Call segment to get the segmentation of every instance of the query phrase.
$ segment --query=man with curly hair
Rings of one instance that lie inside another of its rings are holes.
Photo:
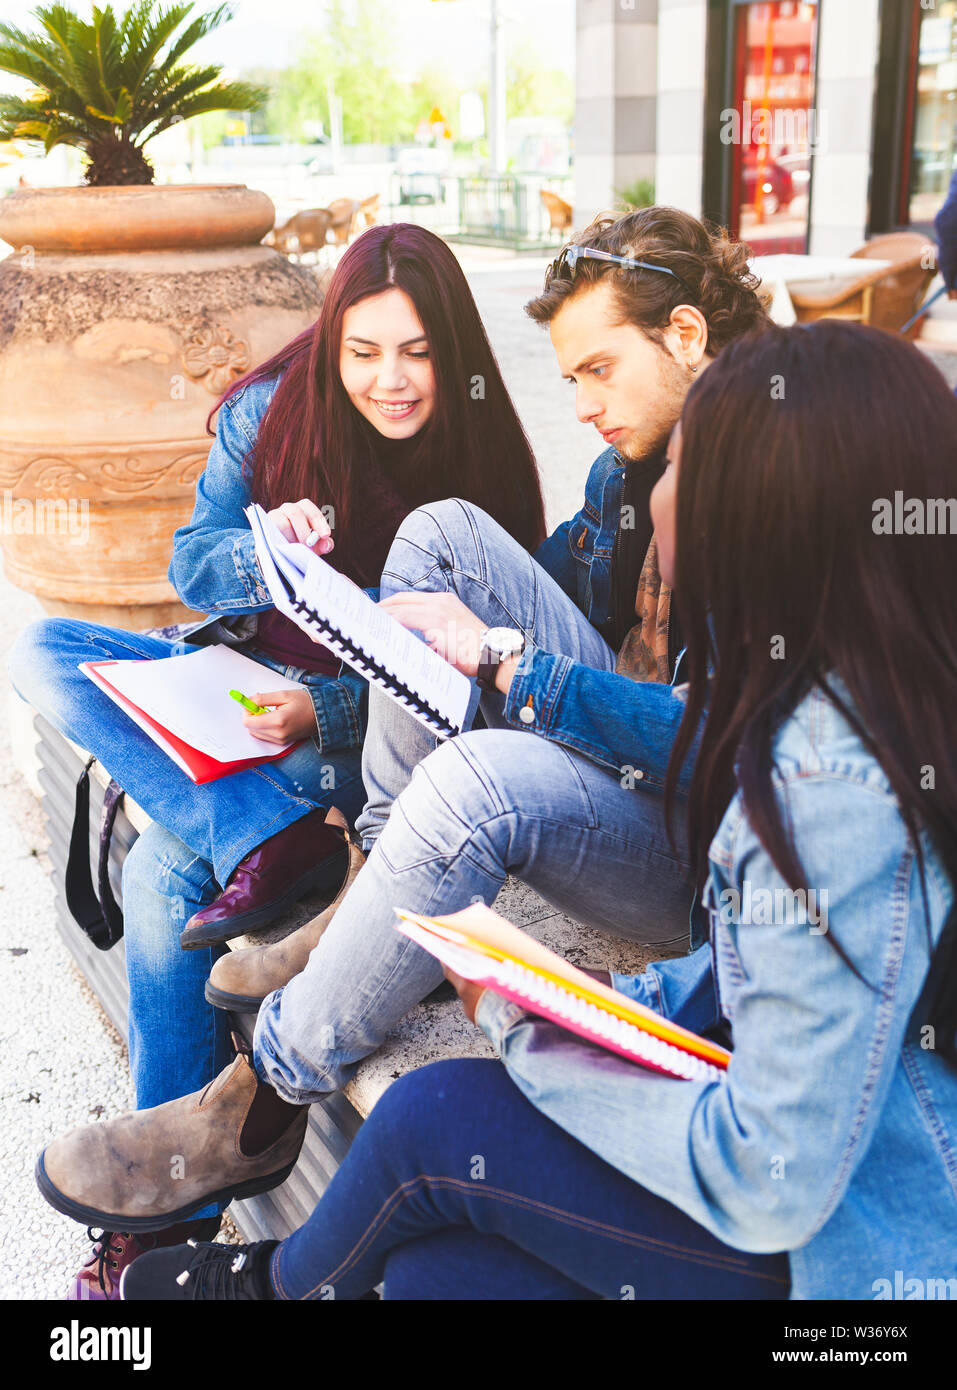
[[[41,1159],[41,1188],[58,1209],[109,1230],[148,1229],[282,1181],[299,1155],[309,1103],[341,1087],[407,1011],[442,983],[438,961],[394,930],[396,904],[435,916],[494,899],[511,873],[561,911],[608,932],[660,948],[694,948],[706,933],[688,925],[692,899],[683,847],[670,847],[660,793],[683,706],[675,690],[682,647],[648,512],[649,493],[667,467],[666,450],[689,389],[728,342],[768,323],[742,246],[681,211],[658,207],[599,220],[563,249],[526,312],[549,330],[562,375],[574,386],[578,419],[595,426],[605,446],[589,472],[582,508],[531,556],[485,513],[458,498],[423,506],[402,522],[382,575],[382,606],[479,685],[484,725],[442,744],[397,703],[372,688],[363,769],[368,801],[357,824],[363,850],[353,882],[327,912],[278,945],[227,954],[215,965],[206,994],[223,1009],[260,1008],[252,1056],[241,1055],[204,1093],[64,1136]],[[182,1156],[181,1170],[171,1171],[170,1154]]]

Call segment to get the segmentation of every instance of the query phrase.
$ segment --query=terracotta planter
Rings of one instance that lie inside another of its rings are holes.
[[[186,617],[166,578],[174,529],[188,520],[211,441],[205,430],[206,417],[230,382],[267,357],[315,319],[322,299],[315,277],[259,242],[274,223],[274,207],[266,195],[239,185],[22,190],[0,200],[0,237],[16,250],[0,263],[0,531],[7,577],[37,595],[48,610],[135,629]]]

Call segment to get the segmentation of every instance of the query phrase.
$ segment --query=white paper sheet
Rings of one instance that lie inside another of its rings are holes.
[[[138,707],[186,743],[223,763],[276,754],[293,745],[273,743],[254,737],[242,724],[246,710],[227,693],[233,688],[253,699],[255,693],[299,689],[302,683],[287,678],[230,647],[217,645],[184,655],[156,660],[128,660],[111,664],[102,671],[104,678]]]

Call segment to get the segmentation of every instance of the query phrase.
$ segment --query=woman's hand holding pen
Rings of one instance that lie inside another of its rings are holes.
[[[287,690],[269,693],[257,693],[252,697],[257,705],[274,707],[259,715],[245,714],[243,720],[245,727],[255,737],[271,743],[284,744],[310,737],[316,732],[317,724],[314,704],[308,689]]]
[[[306,545],[318,554],[325,554],[332,550],[334,542],[330,525],[322,510],[310,499],[302,499],[297,502],[287,502],[269,512],[268,516],[287,541],[297,541]]]

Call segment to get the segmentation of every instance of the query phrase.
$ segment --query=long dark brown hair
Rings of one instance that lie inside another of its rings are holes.
[[[689,696],[669,767],[665,805],[673,816],[679,771],[704,720],[689,792],[688,835],[700,885],[706,875],[708,846],[732,797],[740,790],[749,820],[779,872],[794,890],[805,885],[801,864],[774,793],[772,748],[776,732],[804,695],[817,685],[830,696],[882,767],[896,796],[924,880],[919,832],[925,829],[952,885],[957,885],[957,541],[952,533],[922,534],[884,534],[882,524],[896,497],[951,500],[957,493],[957,401],[934,365],[913,345],[882,331],[825,320],[812,325],[770,329],[729,344],[691,391],[683,413],[676,515],[675,594],[688,651]],[[957,907],[953,905],[934,955],[926,996],[941,1054],[957,1065]],[[851,706],[832,688],[835,676],[845,685]]]
[[[252,498],[268,508],[305,497],[334,506],[337,550],[348,551],[361,523],[373,460],[388,454],[390,444],[356,410],[342,385],[339,364],[343,319],[349,306],[397,286],[411,298],[428,337],[436,390],[433,415],[402,454],[402,490],[411,507],[454,495],[482,507],[527,549],[535,549],[546,533],[539,477],[533,454],[503,381],[463,271],[448,246],[438,236],[416,225],[400,223],[369,228],[346,250],[331,279],[317,323],[229,389],[226,399],[247,384],[282,377],[260,424],[252,456]]]

